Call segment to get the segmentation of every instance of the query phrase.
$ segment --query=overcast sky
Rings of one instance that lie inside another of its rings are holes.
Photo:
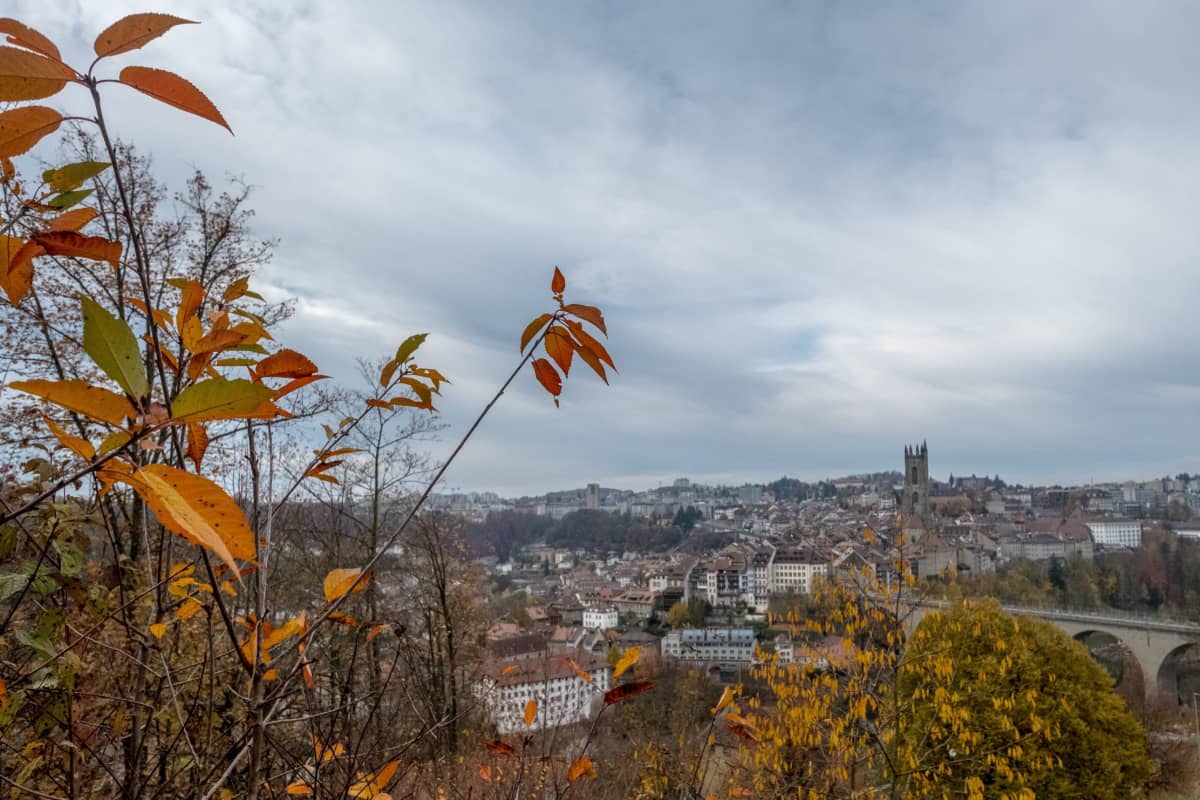
[[[237,136],[115,86],[109,91],[112,126],[154,155],[162,178],[177,184],[192,166],[256,183],[259,234],[282,239],[275,262],[258,280],[272,295],[298,298],[298,313],[278,338],[316,358],[323,371],[351,381],[354,357],[386,355],[411,331],[433,332],[421,356],[455,381],[442,402],[448,440],[458,436],[516,363],[519,332],[549,302],[548,279],[556,263],[568,277],[568,299],[604,307],[619,373],[607,388],[580,367],[567,383],[559,411],[527,372],[503,399],[448,476],[448,488],[538,493],[587,483],[638,489],[683,475],[714,482],[822,477],[900,467],[904,442],[928,439],[932,475],[998,472],[1008,480],[1081,482],[1200,470],[1200,102],[1200,3],[706,3],[188,2],[160,4],[18,0],[12,14],[58,40],[70,60],[87,64],[93,35],[124,12],[161,9],[200,21],[112,63],[163,66],[193,79],[220,107]]]

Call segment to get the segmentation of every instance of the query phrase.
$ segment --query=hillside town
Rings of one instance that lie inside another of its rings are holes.
[[[888,583],[901,569],[918,579],[952,583],[987,575],[1018,561],[1061,563],[1072,558],[1090,560],[1099,553],[1136,550],[1146,532],[1168,528],[1181,537],[1200,537],[1200,523],[1188,522],[1200,506],[1200,476],[1077,487],[1008,485],[998,477],[950,476],[946,482],[930,479],[930,450],[925,443],[903,448],[903,470],[804,484],[786,479],[767,485],[707,487],[681,477],[668,486],[641,492],[610,490],[592,483],[582,490],[507,500],[490,494],[438,496],[440,508],[480,522],[490,514],[517,513],[556,520],[603,515],[643,520],[648,526],[687,528],[680,541],[658,550],[608,547],[603,541],[575,547],[535,540],[513,549],[507,560],[485,554],[477,560],[511,592],[528,599],[519,619],[496,620],[485,635],[495,677],[510,663],[523,664],[511,674],[479,684],[500,731],[514,726],[521,701],[540,697],[546,720],[576,721],[588,712],[580,704],[585,682],[554,657],[567,655],[589,672],[603,669],[605,654],[636,646],[662,660],[705,668],[716,680],[733,681],[768,650],[783,662],[836,663],[843,647],[836,637],[813,643],[767,629],[772,614],[794,606],[822,581],[876,579]]]

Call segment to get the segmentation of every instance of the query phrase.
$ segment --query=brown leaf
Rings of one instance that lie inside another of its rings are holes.
[[[288,349],[283,349],[260,361],[255,370],[260,377],[301,378],[311,376],[317,372],[317,367],[312,361],[302,354],[296,351]]]
[[[539,358],[534,360],[532,365],[537,378],[542,385],[555,399],[557,405],[562,386],[560,377],[551,364],[543,358]]]
[[[200,471],[202,461],[208,446],[208,437],[205,427],[198,423],[190,423],[186,425],[187,435],[187,456],[193,463],[197,472]]]
[[[8,43],[31,50],[54,60],[61,61],[61,55],[58,49],[49,39],[39,32],[14,19],[4,17],[0,22],[0,34],[6,34]]]
[[[9,158],[25,153],[44,137],[54,132],[59,126],[63,119],[60,113],[48,107],[35,105],[20,107],[0,113],[0,157]]]
[[[550,328],[545,337],[545,345],[546,351],[562,371],[564,376],[568,376],[574,353],[573,343],[566,328],[557,325]]]
[[[577,304],[568,304],[563,307],[563,310],[589,322],[595,326],[603,333],[607,335],[605,323],[602,312],[599,308],[592,306]]]
[[[47,254],[53,255],[84,258],[108,262],[114,269],[118,268],[122,248],[122,244],[100,237],[88,236],[71,231],[52,231],[35,236],[32,240],[44,248]]]
[[[194,279],[189,279],[178,284],[181,292],[180,302],[176,316],[176,328],[182,332],[187,324],[197,313],[204,300],[204,290],[200,283]]]
[[[553,275],[551,284],[552,294],[561,294],[565,289],[565,278],[558,267],[556,265]]]
[[[27,50],[0,44],[0,102],[11,102],[43,99],[55,95],[65,87],[67,81],[75,77],[74,71],[61,62]]]
[[[486,748],[490,751],[501,755],[510,756],[516,752],[513,747],[507,743],[500,740],[489,740],[484,743]]]
[[[111,25],[99,34],[94,44],[94,49],[97,56],[106,57],[138,49],[162,35],[171,28],[180,24],[198,24],[193,21],[162,13],[140,13],[126,16]]]
[[[652,682],[638,680],[640,681],[632,681],[618,685],[605,693],[604,698],[605,705],[611,705],[617,703],[653,688],[654,684]]]
[[[119,81],[160,101],[213,122],[232,132],[230,127],[214,104],[197,88],[184,78],[165,70],[136,66],[123,68],[119,76]]]
[[[520,344],[520,352],[524,352],[530,341],[534,339],[536,335],[552,318],[552,314],[545,313],[532,320],[522,333]]]

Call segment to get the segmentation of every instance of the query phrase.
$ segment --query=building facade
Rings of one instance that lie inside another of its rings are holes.
[[[753,630],[746,628],[702,628],[670,631],[663,639],[661,644],[663,658],[689,662],[736,665],[753,663],[755,656],[756,641]]]

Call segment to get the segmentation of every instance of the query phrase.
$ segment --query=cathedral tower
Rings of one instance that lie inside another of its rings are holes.
[[[928,451],[924,442],[919,446],[905,446],[904,455],[904,489],[901,506],[905,515],[915,514],[927,518],[929,511],[929,484]]]

